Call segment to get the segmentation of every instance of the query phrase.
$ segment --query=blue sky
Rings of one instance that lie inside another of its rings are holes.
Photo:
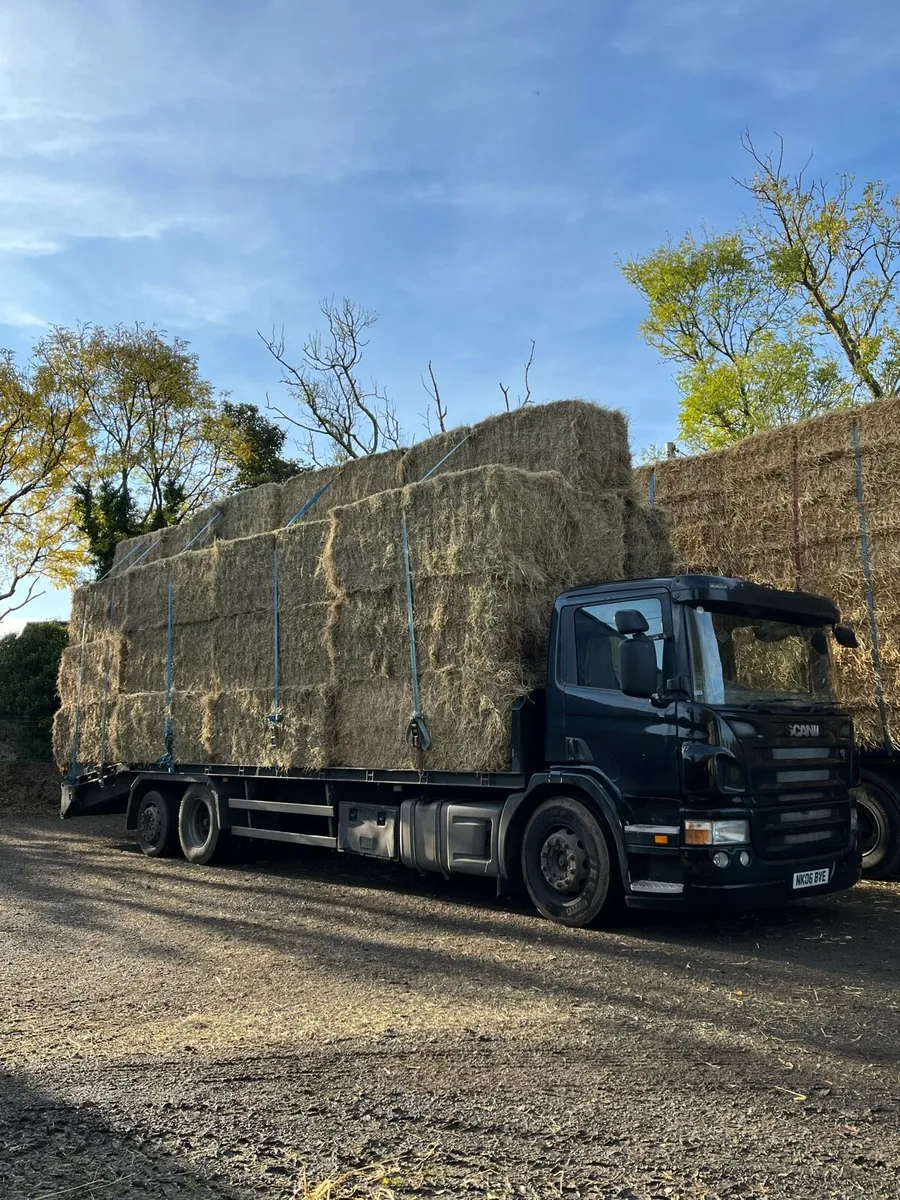
[[[366,364],[392,396],[411,435],[421,435],[422,373],[431,358],[454,423],[496,411],[501,378],[517,386],[532,338],[537,343],[531,381],[536,400],[582,395],[626,410],[635,448],[674,437],[677,397],[669,371],[639,339],[640,300],[621,279],[616,258],[639,254],[692,226],[730,227],[745,205],[731,178],[749,173],[738,135],[746,127],[762,147],[781,134],[795,163],[812,152],[823,176],[845,170],[898,183],[900,11],[894,0],[618,0],[329,0],[255,0],[146,0],[7,0],[0,11],[0,344],[25,354],[46,323],[148,321],[191,340],[207,378],[240,401],[278,394],[277,370],[255,333],[284,324],[289,348],[316,327],[320,297],[345,294],[380,313]],[[65,599],[49,595],[27,612],[34,617],[66,612]]]

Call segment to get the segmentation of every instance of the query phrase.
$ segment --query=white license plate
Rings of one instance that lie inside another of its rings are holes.
[[[830,868],[824,868],[822,869],[796,872],[793,876],[793,889],[800,889],[825,884],[829,881],[830,873]]]

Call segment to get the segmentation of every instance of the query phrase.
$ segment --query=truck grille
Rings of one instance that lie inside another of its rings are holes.
[[[850,769],[849,746],[828,744],[807,746],[754,746],[751,758],[752,788],[759,804],[808,803],[837,799],[835,793],[845,793],[848,786]]]
[[[847,805],[824,805],[798,809],[786,809],[756,810],[753,814],[751,829],[754,849],[764,859],[794,859],[809,858],[845,849],[850,839],[849,809]]]

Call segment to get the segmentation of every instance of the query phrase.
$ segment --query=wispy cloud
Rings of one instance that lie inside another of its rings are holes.
[[[849,12],[842,0],[783,0],[777,5],[766,5],[750,0],[680,0],[663,6],[652,0],[635,0],[625,8],[626,17],[613,45],[624,56],[652,56],[678,71],[753,80],[782,99],[836,86],[894,66],[900,61],[900,24],[891,2],[852,9],[854,32],[847,34],[840,29]]]
[[[0,252],[28,255],[43,255],[62,249],[72,240],[88,238],[131,239],[158,238],[170,231],[191,223],[204,225],[208,222],[198,213],[164,211],[165,207],[146,202],[123,186],[98,185],[32,174],[6,172],[0,178]]]
[[[29,330],[39,329],[45,327],[47,323],[45,319],[41,317],[31,310],[14,302],[0,301],[0,324],[18,329]]]
[[[413,187],[395,196],[395,202],[411,205],[436,205],[494,218],[503,218],[518,215],[530,218],[558,217],[564,220],[577,220],[585,214],[588,200],[583,191],[562,185],[517,185],[505,182],[489,181],[473,181],[466,183],[434,183]]]

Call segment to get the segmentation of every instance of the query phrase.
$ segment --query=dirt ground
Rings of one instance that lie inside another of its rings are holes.
[[[633,915],[613,931],[565,931],[495,897],[489,885],[418,878],[397,868],[318,853],[216,869],[143,858],[126,838],[121,817],[84,818],[64,823],[42,811],[0,814],[0,1195],[6,1200],[114,1200],[142,1197],[407,1197],[722,1198],[900,1197],[900,885],[876,884],[761,915],[712,920]]]

